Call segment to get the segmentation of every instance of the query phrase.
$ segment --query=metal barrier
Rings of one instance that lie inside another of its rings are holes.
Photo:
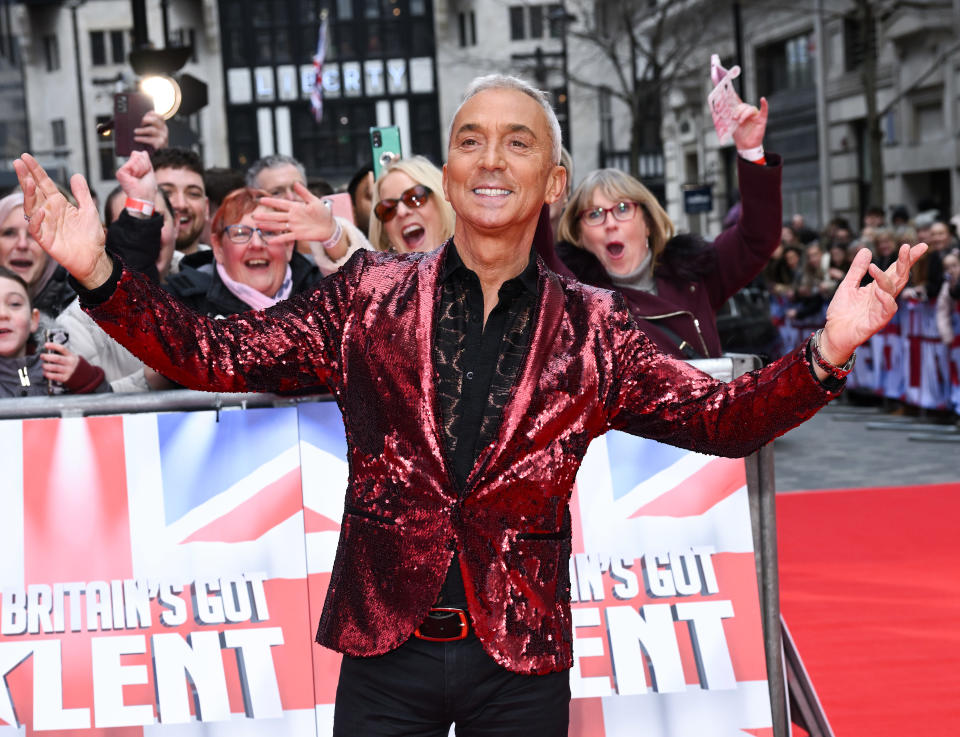
[[[953,312],[954,340],[951,346],[943,344],[936,327],[935,306],[909,298],[898,301],[899,310],[889,325],[858,349],[858,361],[847,383],[848,389],[896,400],[926,410],[949,410],[960,415],[960,313]],[[785,350],[790,350],[807,338],[811,332],[823,326],[822,314],[799,322],[785,318],[785,303],[774,304],[775,317]]]
[[[0,419],[19,419],[53,417],[78,417],[100,415],[131,414],[149,412],[193,411],[291,406],[304,402],[334,401],[331,395],[287,396],[262,393],[217,393],[187,390],[172,390],[140,393],[113,393],[15,398],[0,400]]]
[[[784,643],[780,617],[776,525],[774,462],[772,443],[746,458],[746,472],[768,679],[773,716],[773,734],[777,737],[786,737],[789,733],[789,696],[785,678]],[[0,419],[17,419],[127,414],[154,412],[229,410],[268,407],[288,407],[310,402],[330,402],[334,399],[329,395],[291,396],[249,393],[241,394],[175,390],[137,394],[74,395],[9,399],[0,402]],[[729,381],[762,365],[757,356],[734,354],[720,358],[690,361],[691,365],[723,381]],[[811,734],[821,735],[830,733],[815,729]]]

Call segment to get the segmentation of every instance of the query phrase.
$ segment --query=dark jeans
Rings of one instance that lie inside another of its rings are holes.
[[[506,670],[487,655],[473,632],[465,640],[445,643],[428,642],[412,637],[404,645],[384,655],[366,658],[343,657],[335,704],[334,737],[447,737],[451,723],[456,723],[456,737],[566,737],[568,729],[570,692],[568,671],[540,675],[523,675]]]

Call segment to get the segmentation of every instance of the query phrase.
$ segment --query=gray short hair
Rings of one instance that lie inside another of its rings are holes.
[[[304,165],[293,157],[282,154],[272,154],[261,158],[256,161],[250,166],[245,175],[245,183],[247,187],[258,188],[257,178],[262,171],[285,165],[293,165],[300,173],[304,183],[307,181],[306,172]]]
[[[453,135],[453,123],[460,110],[467,101],[480,92],[499,89],[515,90],[527,95],[537,102],[543,110],[547,118],[552,140],[551,156],[553,165],[559,164],[561,159],[562,134],[559,122],[555,112],[552,107],[547,93],[534,87],[527,82],[515,76],[500,74],[491,74],[475,78],[468,87],[459,106],[455,111],[448,130],[448,147]]]

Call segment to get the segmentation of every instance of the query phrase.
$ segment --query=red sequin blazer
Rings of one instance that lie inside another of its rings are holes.
[[[141,277],[125,271],[110,299],[89,312],[109,334],[166,376],[183,385],[201,390],[290,392],[327,385],[343,413],[349,452],[349,477],[341,536],[317,637],[320,644],[351,655],[368,656],[388,652],[408,639],[437,597],[455,547],[458,551],[472,622],[486,650],[505,667],[518,672],[542,673],[571,667],[572,643],[568,580],[569,532],[563,530],[564,514],[580,462],[591,440],[612,428],[711,454],[742,457],[810,416],[832,397],[812,375],[802,350],[725,385],[660,352],[635,326],[621,296],[557,276],[539,263],[540,296],[528,353],[504,412],[497,439],[481,452],[460,502],[442,448],[431,346],[443,249],[400,258],[363,250],[313,291],[267,309],[217,321],[196,315]]]

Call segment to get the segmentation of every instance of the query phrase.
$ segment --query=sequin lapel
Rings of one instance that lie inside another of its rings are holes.
[[[440,450],[444,447],[441,431],[440,410],[436,382],[437,374],[433,364],[433,346],[436,318],[435,313],[438,297],[438,281],[447,248],[453,247],[449,240],[445,245],[437,249],[418,262],[418,288],[416,337],[417,341],[416,359],[418,363],[422,396],[422,405],[425,410],[422,414],[423,433],[429,440],[430,447],[436,449],[439,455],[439,461],[445,477],[450,482],[442,486],[452,496],[456,497],[455,486],[445,453]]]

